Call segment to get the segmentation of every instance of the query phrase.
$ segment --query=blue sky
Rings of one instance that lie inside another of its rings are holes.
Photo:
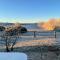
[[[0,60],[27,60],[27,55],[26,55],[23,53],[0,53]]]
[[[34,22],[45,21],[52,18],[60,18],[60,0],[0,0],[0,21],[3,22],[23,22],[21,23],[30,22]]]

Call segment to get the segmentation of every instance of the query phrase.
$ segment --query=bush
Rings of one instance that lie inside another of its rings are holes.
[[[21,27],[20,32],[21,33],[26,33],[27,31],[28,30],[24,27]]]
[[[0,27],[0,31],[4,31],[5,29],[5,27],[1,26]]]

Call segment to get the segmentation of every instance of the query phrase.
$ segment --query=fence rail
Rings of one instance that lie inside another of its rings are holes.
[[[52,31],[28,31],[25,33],[19,33],[16,35],[11,35],[13,36],[7,35],[7,36],[3,34],[6,32],[1,32],[0,35],[0,37],[4,37],[3,36],[7,37],[11,37],[24,36],[33,36],[35,39],[37,36],[41,37],[39,36],[48,37],[55,37],[56,39],[57,35],[60,35],[60,32]]]
[[[39,36],[48,37],[52,37],[57,38],[55,37],[59,34],[60,36],[60,32],[52,31],[29,31],[26,33],[22,34],[22,36],[33,36],[35,39],[37,36],[41,37]]]

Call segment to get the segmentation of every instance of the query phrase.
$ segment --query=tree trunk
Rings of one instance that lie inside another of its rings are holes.
[[[10,52],[8,46],[6,48],[6,52]]]
[[[11,51],[13,51],[13,45],[11,48]]]

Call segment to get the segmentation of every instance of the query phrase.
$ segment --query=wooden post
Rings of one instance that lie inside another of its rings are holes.
[[[56,37],[56,30],[55,32],[55,39]]]
[[[34,31],[34,38],[36,38],[36,31]]]

